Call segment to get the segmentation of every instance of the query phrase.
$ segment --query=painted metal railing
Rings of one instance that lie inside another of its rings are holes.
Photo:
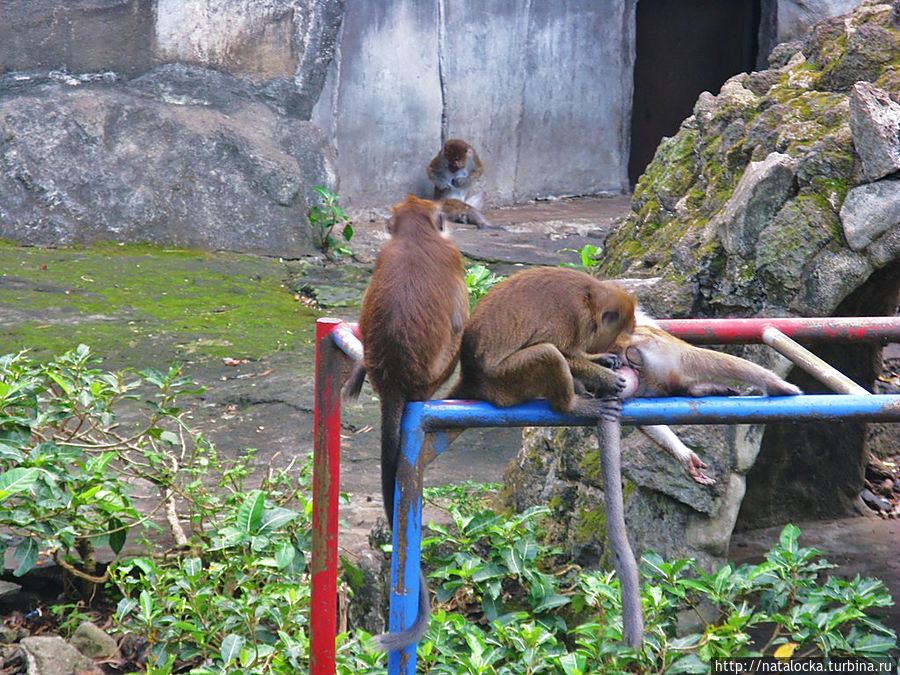
[[[851,318],[666,320],[658,321],[665,330],[687,341],[706,344],[766,342],[841,395],[807,395],[791,397],[727,397],[631,399],[623,404],[622,423],[635,425],[678,424],[764,423],[775,421],[900,421],[900,395],[872,395],[793,340],[840,342],[900,341],[900,317]],[[409,628],[417,615],[424,468],[465,428],[503,426],[593,426],[597,421],[553,412],[544,401],[533,401],[507,408],[497,408],[481,401],[431,401],[407,404],[401,425],[402,449],[395,494],[396,523],[393,528],[389,630],[393,632]],[[317,324],[314,465],[311,636],[310,672],[314,675],[331,675],[335,668],[337,544],[337,512],[339,492],[340,391],[347,355],[358,360],[362,351],[351,325],[332,319],[320,319]],[[388,672],[412,675],[415,671],[415,646],[389,655]]]

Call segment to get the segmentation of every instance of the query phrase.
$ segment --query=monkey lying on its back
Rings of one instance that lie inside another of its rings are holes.
[[[638,310],[636,314],[636,328],[632,334],[618,343],[615,352],[621,361],[616,372],[626,380],[622,398],[684,395],[693,396],[736,395],[740,393],[733,383],[752,385],[768,396],[797,395],[803,393],[800,389],[759,365],[729,354],[696,347],[666,332],[650,317]],[[681,464],[695,482],[706,485],[714,484],[715,480],[702,472],[707,465],[665,425],[640,426],[637,428],[668,452]],[[601,362],[609,362],[607,355],[590,355]]]

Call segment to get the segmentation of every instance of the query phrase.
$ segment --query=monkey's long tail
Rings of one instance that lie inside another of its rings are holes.
[[[419,577],[419,595],[417,615],[415,622],[408,630],[394,633],[383,633],[372,638],[374,645],[379,649],[386,652],[401,650],[419,641],[428,629],[430,609],[430,598],[424,574],[420,568]]]
[[[342,389],[342,398],[344,402],[351,403],[357,401],[359,397],[365,378],[366,374],[365,368],[362,362],[357,362],[349,376]]]
[[[385,512],[393,529],[393,503],[397,472],[401,449],[401,422],[405,400],[383,395],[381,403],[381,422],[382,426],[381,437],[381,460],[382,488]],[[430,598],[424,574],[419,570],[419,596],[416,620],[410,628],[404,631],[392,633],[384,633],[372,638],[375,646],[384,651],[396,651],[418,642],[427,630],[429,624],[430,606]]]
[[[637,564],[628,540],[624,517],[624,501],[621,480],[620,421],[601,418],[598,422],[597,428],[604,485],[604,496],[607,524],[607,537],[612,550],[614,567],[620,581],[621,598],[623,611],[623,638],[625,643],[636,650],[640,648],[643,636],[643,622]]]

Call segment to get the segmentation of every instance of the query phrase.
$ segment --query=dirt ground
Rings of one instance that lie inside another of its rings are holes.
[[[192,412],[192,422],[211,437],[223,455],[242,453],[246,447],[257,448],[260,471],[271,465],[285,465],[294,456],[312,452],[313,402],[312,341],[307,339],[261,359],[229,367],[219,359],[185,359],[187,372],[208,388]],[[541,202],[487,212],[496,229],[480,230],[459,225],[452,234],[469,260],[483,261],[497,273],[507,274],[522,266],[577,261],[576,251],[588,242],[599,246],[617,218],[629,209],[627,197],[615,197]],[[342,531],[341,548],[351,558],[366,542],[368,533],[381,513],[378,452],[377,405],[366,388],[361,405],[344,410],[340,485],[350,499],[340,510],[346,529]],[[900,599],[900,522],[865,517],[833,521],[801,523],[801,544],[822,547],[830,560],[840,565],[837,573],[849,576],[858,573],[883,579],[896,599]],[[506,466],[519,449],[520,433],[518,429],[468,430],[426,470],[427,485],[461,481],[500,482]],[[354,250],[362,260],[371,260],[385,238],[383,214],[356,214]],[[156,343],[144,341],[137,347],[127,345],[106,351],[108,368],[160,365],[169,356],[146,346]],[[779,528],[736,534],[730,553],[735,561],[756,561],[777,539]],[[10,296],[4,296],[3,275],[17,274],[0,268],[0,353],[4,353],[4,331],[12,331],[22,318]],[[354,282],[332,281],[335,288],[357,298],[366,279],[358,274]],[[335,307],[325,314],[351,320],[357,317],[355,307]],[[892,626],[900,630],[900,611],[895,606],[888,618]],[[113,313],[104,319],[107,326],[124,320]],[[6,276],[18,286],[30,283],[21,277]]]

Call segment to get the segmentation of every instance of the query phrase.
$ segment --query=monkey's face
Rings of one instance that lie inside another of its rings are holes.
[[[449,171],[455,174],[463,169],[467,163],[472,149],[463,141],[455,139],[451,139],[445,143],[443,151]]]

